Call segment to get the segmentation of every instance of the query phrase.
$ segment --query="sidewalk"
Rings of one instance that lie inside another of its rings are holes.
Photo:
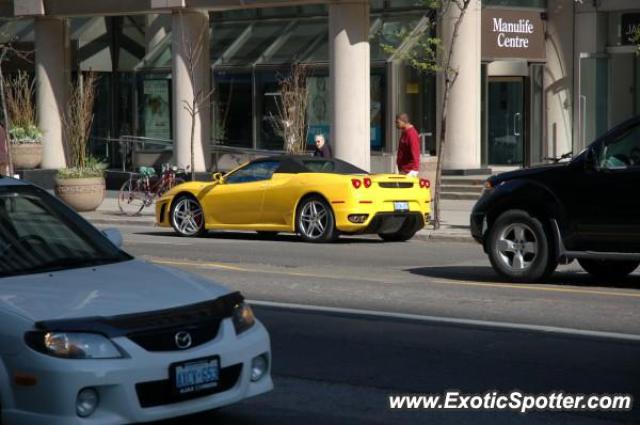
[[[455,242],[473,242],[469,229],[469,215],[475,201],[459,200],[442,200],[441,214],[443,218],[441,228],[435,231],[427,227],[416,234],[415,238],[419,240],[427,240]],[[81,215],[94,224],[116,226],[127,225],[154,226],[154,208],[145,208],[140,216],[128,217],[122,214],[118,208],[116,191],[108,191],[105,199],[101,206],[95,212],[81,213]]]

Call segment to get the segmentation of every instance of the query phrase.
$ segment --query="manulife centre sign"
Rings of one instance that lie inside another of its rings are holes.
[[[544,61],[545,57],[544,28],[540,12],[495,9],[487,8],[483,10],[482,45],[482,52],[483,60],[492,60],[508,58],[526,59],[532,61]]]

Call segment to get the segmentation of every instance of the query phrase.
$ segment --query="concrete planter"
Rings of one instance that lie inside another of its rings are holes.
[[[14,169],[34,169],[39,167],[42,161],[43,151],[42,143],[10,143],[11,155],[13,163]]]
[[[105,195],[105,179],[102,177],[92,177],[90,178],[56,178],[56,184],[55,191],[57,196],[64,201],[78,212],[94,211],[100,206],[104,199]]]

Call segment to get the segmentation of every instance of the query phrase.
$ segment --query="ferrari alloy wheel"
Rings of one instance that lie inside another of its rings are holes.
[[[171,223],[174,230],[182,236],[190,237],[193,236],[199,236],[205,232],[204,221],[204,215],[201,207],[197,200],[191,197],[183,196],[176,200],[171,210]]]
[[[322,198],[314,196],[304,199],[299,206],[297,216],[297,230],[300,235],[305,241],[314,242],[326,242],[334,240],[337,236],[335,225],[335,220],[332,209]]]

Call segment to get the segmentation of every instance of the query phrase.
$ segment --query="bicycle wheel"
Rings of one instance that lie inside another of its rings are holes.
[[[118,195],[118,205],[121,212],[128,216],[134,216],[140,213],[146,205],[147,194],[142,189],[140,182],[140,180],[128,179],[122,186]]]

